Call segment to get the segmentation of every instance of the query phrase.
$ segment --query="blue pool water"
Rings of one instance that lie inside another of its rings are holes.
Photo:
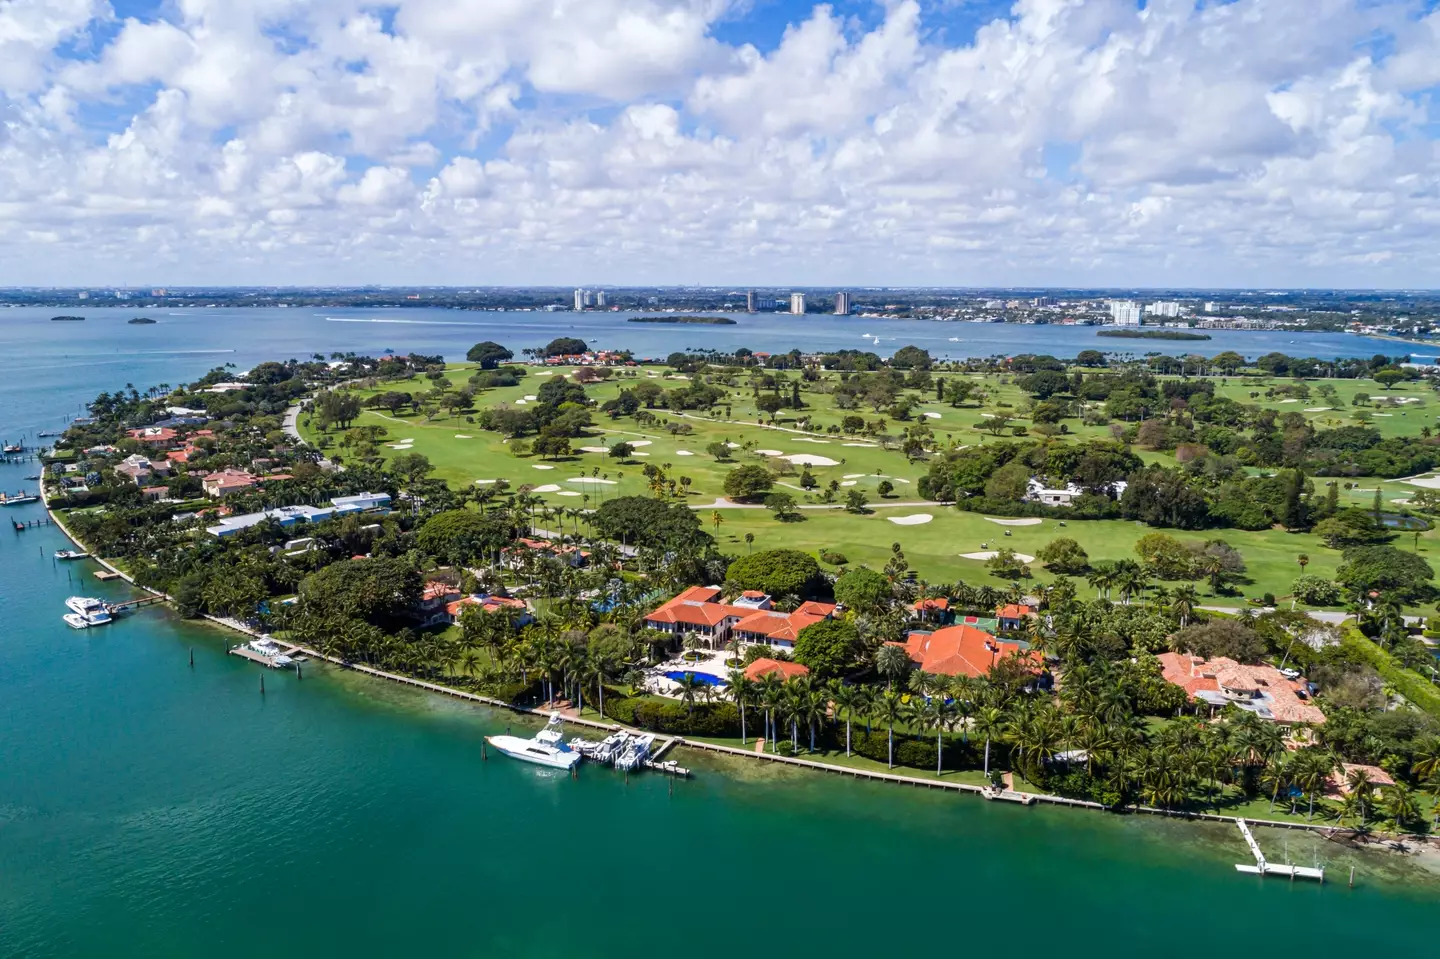
[[[666,678],[679,682],[687,673],[705,685],[716,687],[727,685],[725,680],[712,674],[688,670],[678,670],[665,673]]]

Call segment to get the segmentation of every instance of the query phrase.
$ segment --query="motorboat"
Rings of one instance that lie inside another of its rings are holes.
[[[636,737],[625,749],[624,753],[615,761],[615,768],[627,772],[641,765],[648,756],[651,747],[655,740],[655,736],[646,734]]]
[[[71,550],[59,550],[54,553],[54,559],[62,561],[73,561],[88,558],[89,553]]]
[[[64,621],[73,628],[82,629],[107,624],[113,621],[109,608],[102,600],[84,597],[70,597],[65,602],[71,612],[63,615]]]
[[[22,444],[5,444],[1,450],[6,454],[15,454],[24,452],[24,448]]]
[[[275,668],[285,668],[294,664],[295,660],[281,651],[281,647],[272,638],[265,637],[243,644],[245,648],[268,659],[271,666]]]
[[[533,739],[526,739],[509,735],[487,736],[487,742],[506,755],[516,759],[552,768],[571,769],[583,759],[581,753],[572,749],[564,742],[561,727],[561,720],[558,714],[553,714],[549,722]]]
[[[20,492],[12,495],[0,494],[0,506],[16,506],[31,503],[38,502],[39,496],[24,492]]]

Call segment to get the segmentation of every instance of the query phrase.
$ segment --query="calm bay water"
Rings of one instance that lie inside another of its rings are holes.
[[[1231,867],[1247,855],[1234,829],[983,803],[972,799],[684,757],[700,774],[669,792],[664,779],[584,768],[578,781],[479,754],[481,738],[517,720],[318,667],[296,678],[267,672],[262,699],[257,669],[222,653],[228,635],[147,610],[104,629],[74,633],[59,620],[65,595],[126,596],[125,587],[97,584],[88,564],[54,565],[49,554],[65,544],[54,530],[0,531],[0,934],[0,956],[224,957],[333,955],[622,956],[672,950],[691,955],[869,955],[904,945],[1032,952],[1062,946],[1078,956],[1135,955],[1142,948],[1186,946],[1197,920],[1225,942],[1271,942],[1324,933],[1326,947],[1427,949],[1440,890],[1432,875],[1397,857],[1347,855],[1305,836],[1261,834],[1271,857],[1327,861],[1337,882],[1321,887],[1239,877]],[[217,364],[338,350],[442,352],[453,357],[485,337],[523,348],[565,333],[649,353],[720,341],[757,347],[861,345],[846,330],[890,336],[874,321],[759,317],[740,327],[665,329],[562,314],[331,313],[367,322],[335,323],[293,309],[168,318],[149,328],[123,324],[135,311],[89,311],[87,324],[48,323],[49,311],[0,310],[0,338],[12,371],[0,385],[0,439],[53,426],[97,390],[186,380]],[[1073,351],[1048,329],[951,324],[932,336],[1015,335],[1008,345],[974,352]],[[1349,336],[1298,338],[1306,355],[1397,350]],[[34,464],[0,466],[0,489],[18,489]],[[943,351],[921,336],[930,324],[905,323],[895,337]],[[1238,333],[1247,355],[1286,347]],[[0,511],[20,519],[43,515],[33,506]],[[1355,890],[1342,882],[1352,861],[1360,868]],[[1230,348],[1222,339],[1168,346]]]

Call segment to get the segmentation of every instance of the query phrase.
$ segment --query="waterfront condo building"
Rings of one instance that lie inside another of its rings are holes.
[[[791,294],[790,301],[790,312],[793,314],[804,314],[806,311],[806,301],[805,294],[797,292]]]
[[[850,293],[841,291],[836,294],[835,301],[834,314],[843,316],[851,313],[851,302]]]
[[[746,312],[752,314],[757,312],[756,292],[752,290],[746,292]]]
[[[1133,301],[1117,301],[1110,301],[1109,306],[1112,322],[1118,326],[1138,326],[1142,324],[1142,318],[1143,310],[1141,306]]]

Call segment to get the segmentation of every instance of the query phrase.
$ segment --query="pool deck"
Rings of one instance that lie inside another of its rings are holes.
[[[651,693],[670,698],[679,698],[678,685],[666,676],[666,672],[687,672],[706,673],[723,679],[728,676],[730,669],[724,664],[728,654],[723,651],[696,650],[695,654],[700,658],[694,662],[687,662],[678,658],[670,659],[645,671],[644,688]],[[712,687],[718,691],[718,687]]]

